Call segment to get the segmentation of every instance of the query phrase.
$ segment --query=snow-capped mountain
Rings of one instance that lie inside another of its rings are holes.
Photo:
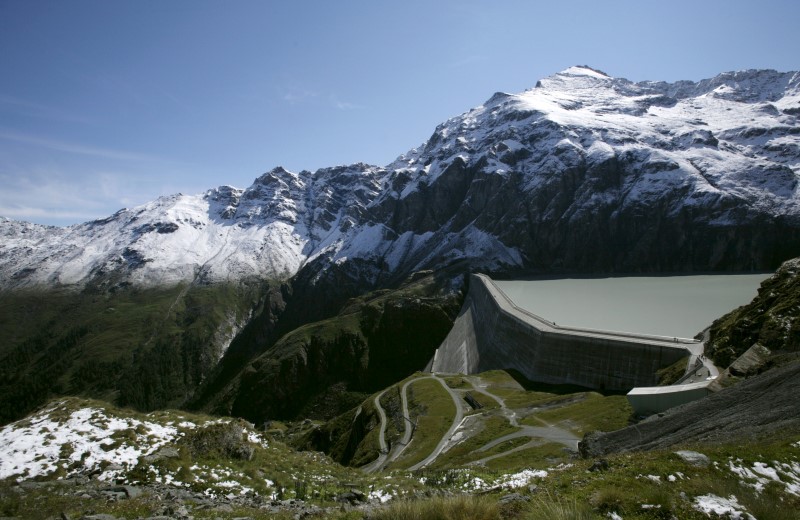
[[[90,281],[119,283],[128,282],[138,285],[168,285],[183,281],[217,282],[258,277],[285,279],[296,273],[306,259],[359,220],[361,213],[378,193],[377,177],[379,169],[363,165],[318,170],[313,176],[310,172],[291,173],[279,167],[265,173],[245,190],[223,185],[200,195],[167,195],[140,207],[122,210],[107,218],[65,228],[49,227],[3,219],[0,223],[0,269],[3,287],[38,285],[82,285]]]
[[[590,271],[648,271],[767,268],[800,253],[800,123],[800,73],[756,70],[728,73],[701,82],[629,82],[586,67],[572,67],[519,94],[497,93],[482,105],[439,125],[428,140],[384,168],[362,164],[295,173],[277,168],[263,175],[245,190],[224,186],[196,196],[171,195],[137,208],[123,210],[106,219],[60,229],[6,220],[0,220],[0,288],[53,284],[82,286],[87,283],[153,285],[195,280],[212,282],[260,277],[287,279],[311,262],[320,273],[327,267],[359,263],[359,275],[371,283],[463,259],[482,269],[564,269]]]
[[[800,206],[796,182],[800,173],[800,74],[757,71],[730,73],[697,83],[633,83],[584,67],[574,67],[539,82],[535,88],[517,95],[497,93],[483,105],[441,124],[428,141],[388,166],[387,188],[374,205],[379,221],[389,224],[398,238],[388,246],[392,252],[413,241],[404,258],[420,268],[445,255],[463,255],[484,262],[491,259],[546,269],[556,267],[580,270],[666,270],[765,267],[763,253],[774,254],[775,229],[780,229],[781,239],[797,247]]]

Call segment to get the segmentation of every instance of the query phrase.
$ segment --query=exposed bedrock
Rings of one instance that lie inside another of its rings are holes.
[[[580,446],[582,455],[589,457],[601,456],[609,453],[665,449],[690,443],[751,442],[759,437],[775,434],[787,435],[800,430],[800,408],[797,404],[797,396],[800,389],[800,361],[794,361],[697,401],[674,408],[657,417],[617,431],[605,433],[593,432],[586,435]]]

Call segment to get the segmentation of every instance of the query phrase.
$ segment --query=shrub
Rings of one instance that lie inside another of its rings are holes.
[[[374,513],[370,518],[374,520],[500,520],[499,509],[495,501],[487,497],[461,495],[450,497],[436,497],[429,499],[408,500],[396,501],[389,506]]]
[[[574,498],[560,498],[549,495],[538,497],[532,501],[526,515],[521,518],[532,520],[592,520],[594,516],[589,504],[579,502]]]
[[[254,448],[247,440],[243,427],[235,421],[225,423],[216,423],[191,431],[183,441],[188,447],[192,457],[199,458],[211,457],[215,455],[243,460],[251,460],[254,453]]]

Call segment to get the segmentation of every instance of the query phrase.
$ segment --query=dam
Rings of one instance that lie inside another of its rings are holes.
[[[604,391],[627,392],[636,387],[650,387],[657,384],[656,372],[688,357],[697,358],[704,348],[701,342],[691,339],[560,326],[517,306],[484,274],[472,274],[469,281],[469,292],[451,331],[437,350],[430,365],[432,372],[471,374],[495,369],[515,369],[531,381],[552,384],[570,384]]]

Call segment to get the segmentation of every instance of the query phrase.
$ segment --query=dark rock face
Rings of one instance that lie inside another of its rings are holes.
[[[763,282],[758,292],[758,296],[750,303],[737,309],[715,321],[712,325],[709,334],[710,339],[706,349],[717,365],[726,367],[756,344],[766,349],[774,355],[795,356],[800,350],[800,259],[796,258],[784,263],[773,276]]]
[[[198,279],[210,283],[251,277],[287,280],[295,276],[329,288],[354,284],[362,288],[393,286],[413,272],[459,263],[488,272],[646,272],[774,269],[784,260],[800,255],[799,158],[797,101],[800,90],[800,73],[755,70],[727,73],[699,82],[633,82],[579,66],[540,80],[535,88],[518,94],[496,94],[482,105],[440,124],[424,144],[383,167],[359,163],[294,173],[279,166],[263,174],[243,191],[223,185],[200,196],[169,196],[103,220],[59,230],[0,219],[0,289],[59,284],[84,286],[106,276],[116,284],[176,283]],[[336,269],[337,282],[323,274]],[[189,242],[199,249],[186,254]]]
[[[391,228],[399,234],[433,232],[433,237],[427,241],[435,252],[444,243],[452,250],[461,250],[471,263],[479,267],[492,264],[495,259],[506,260],[506,270],[594,272],[649,272],[774,269],[785,258],[800,254],[800,229],[793,219],[755,213],[743,202],[724,197],[711,201],[701,209],[684,204],[685,190],[662,194],[660,200],[625,205],[625,194],[618,183],[636,175],[637,165],[614,160],[598,166],[576,165],[549,179],[535,192],[526,193],[523,185],[527,180],[525,175],[518,173],[502,176],[482,171],[480,164],[468,167],[458,160],[449,166],[438,180],[401,200],[387,199],[378,207],[376,217],[387,215]],[[449,257],[444,250],[439,256],[421,248],[404,258],[399,270],[440,267]],[[496,243],[476,244],[471,229],[496,238]],[[713,222],[733,213],[738,215],[738,221],[722,225]],[[605,201],[588,209],[582,202],[600,197]],[[502,247],[518,251],[519,260],[503,255]]]
[[[727,443],[756,438],[763,435],[786,434],[800,430],[800,409],[797,405],[797,396],[800,391],[800,360],[784,366],[776,368],[700,400],[674,408],[656,418],[610,433],[594,432],[586,435],[578,447],[584,457],[596,457],[611,453],[663,449],[690,443]]]
[[[64,229],[0,220],[0,291],[69,285],[85,292],[74,300],[76,307],[92,300],[98,314],[79,318],[92,324],[141,287],[191,284],[191,292],[232,282],[244,285],[272,283],[261,295],[198,303],[194,312],[179,317],[182,297],[163,300],[167,319],[138,319],[134,341],[117,338],[95,342],[114,350],[114,365],[98,370],[89,362],[81,372],[103,380],[90,389],[77,385],[85,380],[44,359],[27,360],[31,345],[48,344],[57,350],[66,327],[36,323],[26,328],[47,330],[49,336],[17,333],[20,324],[9,318],[0,355],[13,351],[24,366],[48,365],[35,382],[39,393],[16,388],[26,372],[7,362],[8,403],[51,392],[84,391],[92,395],[120,395],[120,401],[142,408],[189,403],[201,408],[253,417],[294,415],[322,388],[341,383],[355,391],[367,391],[421,367],[451,313],[435,303],[384,305],[377,314],[365,306],[357,321],[332,332],[285,336],[302,325],[338,316],[347,300],[376,289],[398,287],[412,272],[448,269],[507,274],[583,272],[624,273],[727,270],[769,270],[800,254],[800,210],[797,94],[800,90],[800,74],[759,71],[730,72],[702,82],[634,83],[579,66],[539,81],[534,89],[517,94],[499,93],[480,106],[440,124],[426,142],[384,167],[356,164],[295,173],[275,167],[242,191],[225,185],[198,196],[170,196],[104,219]],[[712,332],[712,342],[723,365],[758,341],[770,350],[797,349],[797,320],[787,329],[781,320],[795,312],[772,303],[768,292],[763,295],[773,317],[758,316],[758,307]],[[237,334],[223,358],[217,338],[234,312]],[[430,324],[430,334],[421,339],[413,328],[413,322]],[[301,396],[286,405],[263,395],[288,396]],[[413,353],[393,336],[417,342]],[[375,365],[398,371],[373,376]],[[63,371],[60,381],[39,382]],[[86,350],[88,360],[108,357]]]
[[[207,390],[195,404],[204,409],[236,415],[258,424],[266,419],[295,418],[302,410],[304,416],[331,418],[363,400],[364,394],[387,386],[425,365],[450,329],[461,302],[458,294],[443,295],[433,281],[423,280],[395,291],[380,291],[368,294],[350,303],[335,317],[300,327],[266,347],[247,364],[235,363],[239,368],[230,378],[210,383]],[[320,399],[328,405],[321,408],[313,405]]]
[[[235,422],[228,423],[218,423],[205,426],[189,433],[181,442],[186,446],[193,457],[207,457],[215,455],[234,459],[251,460],[256,449],[248,442],[246,433],[241,425]]]
[[[518,95],[496,94],[485,104],[440,125],[424,145],[405,154],[386,168],[383,191],[367,209],[369,226],[382,225],[391,230],[375,252],[351,251],[347,241],[361,243],[372,228],[351,233],[338,257],[372,259],[374,280],[390,280],[393,275],[446,265],[457,259],[484,271],[648,272],[775,269],[782,261],[800,254],[800,213],[797,208],[797,171],[792,162],[800,151],[791,142],[799,126],[796,118],[781,110],[800,86],[800,74],[759,71],[725,74],[700,83],[635,83],[609,77],[584,67],[574,67],[538,83],[536,88]],[[378,261],[385,261],[393,274],[383,272]]]

